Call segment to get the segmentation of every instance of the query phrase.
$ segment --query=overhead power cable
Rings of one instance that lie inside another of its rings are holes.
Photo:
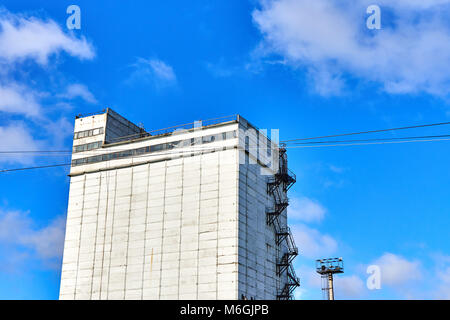
[[[380,141],[403,140],[430,139],[445,138],[450,137],[450,133],[445,135],[437,135],[415,136],[402,137],[384,138],[359,139],[345,140],[333,140],[319,141],[297,142],[293,142],[288,144],[287,146],[298,145],[307,145],[337,143],[369,142]],[[48,150],[40,150],[38,151],[0,151],[0,154],[33,154],[33,156],[40,155],[48,156],[46,153],[56,156],[68,156],[72,155],[72,152],[68,150],[64,151]],[[170,154],[196,152],[194,151],[203,150],[217,149],[213,147],[203,146],[191,146],[190,149],[180,151],[176,151],[177,148],[171,149],[169,150],[176,150],[171,152],[170,151],[161,153],[151,154],[144,154],[141,156],[149,156],[154,155],[154,156]],[[83,152],[84,155],[92,154],[95,155],[109,154],[105,152],[110,150],[104,149],[96,149],[92,150]],[[110,151],[117,152],[124,151],[128,151],[131,149],[116,149]],[[258,148],[257,146],[252,148]]]
[[[72,153],[72,151],[70,150],[16,150],[12,151],[0,151],[0,154],[10,154],[27,153]]]
[[[55,164],[42,166],[28,167],[20,168],[8,169],[4,169],[0,170],[0,173],[12,172],[17,171],[31,170],[36,169],[48,168],[65,166],[69,166],[72,164],[68,163],[64,163],[66,164]]]
[[[379,142],[359,143],[335,144],[315,145],[313,145],[291,146],[285,147],[290,149],[303,148],[314,148],[327,147],[348,146],[356,146],[371,145],[392,144],[410,143],[419,142],[427,142],[446,141],[450,141],[450,137],[449,139],[439,139],[421,140],[417,140],[395,141],[383,141]]]
[[[280,143],[285,143],[283,144],[299,141],[313,140],[326,138],[348,136],[354,135],[376,133],[392,131],[401,130],[430,127],[446,125],[450,125],[450,122],[443,122],[439,123],[436,123],[419,125],[402,127],[384,129],[364,131],[347,133],[339,134],[328,135],[313,137],[301,138],[286,140],[281,140]],[[31,153],[29,154],[38,153],[53,153],[57,154],[60,153],[64,154],[65,153],[72,154],[72,150],[7,150],[3,151],[0,151],[0,154],[10,154]],[[104,149],[95,149],[87,152],[99,152],[104,151]],[[422,138],[422,137],[407,137],[403,138],[397,138],[400,139],[407,139]],[[129,149],[116,149],[110,151],[126,151]],[[191,146],[191,148],[201,148],[204,146]],[[438,136],[422,136],[424,138],[433,137],[440,137]]]
[[[319,139],[335,137],[347,136],[363,134],[377,133],[384,132],[402,130],[421,128],[438,126],[449,125],[450,125],[450,122],[442,122],[440,123],[436,123],[419,125],[403,127],[392,128],[366,131],[337,134],[321,136],[304,138],[293,139],[280,141],[280,142],[285,143],[296,141],[312,140]]]
[[[401,130],[449,125],[450,122],[443,122],[439,123],[435,123],[403,127],[375,130],[347,133],[295,139],[280,141],[289,145],[285,148],[300,148],[323,147],[348,146],[374,145],[379,144],[407,143],[420,142],[449,141],[450,135],[437,135],[421,136],[405,137],[383,138],[363,139],[324,141],[318,141],[298,142],[301,141],[314,140],[318,139],[356,135],[363,134],[376,133]],[[19,150],[15,151],[0,151],[0,154],[37,154],[41,155],[50,154],[57,156],[65,156],[72,155],[72,150]],[[132,156],[129,158],[135,158],[173,154],[189,153],[196,152],[200,150],[216,149],[203,146],[191,146],[190,150],[166,152],[155,154],[145,154],[137,156]],[[0,173],[57,167],[70,166],[72,163],[65,163],[63,164],[56,164],[30,167],[7,169],[0,169]],[[104,149],[98,149],[89,151],[84,153],[98,154],[98,152],[107,151]],[[110,151],[121,151],[116,149]]]
[[[295,145],[311,145],[315,144],[338,143],[342,143],[365,142],[383,141],[406,140],[413,140],[426,139],[430,139],[445,138],[450,137],[450,133],[446,135],[438,135],[420,136],[404,137],[382,138],[363,139],[341,140],[334,140],[320,141],[298,142],[289,143],[288,146]]]
[[[422,142],[448,141],[450,141],[450,138],[447,139],[443,138],[441,139],[414,140],[392,141],[387,141],[360,143],[353,143],[331,144],[316,144],[287,146],[286,148],[292,149],[303,148],[311,148],[330,147],[357,146],[370,145],[393,144],[407,143]],[[22,168],[6,169],[0,170],[0,173],[29,170],[45,168],[59,167],[64,166],[70,166],[72,163],[67,163],[63,164],[56,164],[43,166],[29,167]],[[136,158],[145,157],[145,155],[141,155],[139,156],[133,156],[129,158]],[[163,153],[158,155],[164,155]]]
[[[134,159],[139,158],[150,157],[161,156],[179,154],[185,154],[183,153],[190,154],[196,152],[206,151],[211,150],[217,150],[221,148],[217,147],[214,147],[216,148],[209,147],[211,148],[206,148],[194,150],[187,150],[171,152],[164,152],[152,154],[146,154],[130,156],[129,159]],[[57,164],[40,166],[30,167],[21,168],[7,169],[0,169],[0,173],[28,170],[46,168],[56,167],[67,166],[71,166],[71,163],[67,163],[63,164]]]

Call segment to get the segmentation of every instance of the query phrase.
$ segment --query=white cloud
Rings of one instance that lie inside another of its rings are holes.
[[[221,58],[217,63],[207,62],[205,64],[206,69],[210,72],[213,77],[218,78],[224,78],[232,76],[240,69],[234,66],[231,66],[226,63],[224,58]]]
[[[64,117],[54,121],[46,118],[40,120],[39,138],[38,139],[31,129],[23,121],[13,121],[4,126],[0,126],[0,151],[5,153],[0,153],[0,164],[5,163],[17,163],[29,165],[35,162],[37,154],[32,151],[47,150],[54,150],[65,149],[64,146],[65,139],[72,135],[73,131],[73,124]],[[67,156],[61,153],[60,158]],[[23,151],[19,153],[13,153],[16,151]]]
[[[433,293],[433,298],[437,299],[441,299],[450,300],[450,267],[448,267],[443,270],[438,270],[437,273],[437,278],[436,280],[438,284],[437,287]]]
[[[434,285],[430,293],[431,298],[436,299],[443,299],[450,300],[450,256],[440,253],[431,255],[434,261],[434,264],[432,274],[435,278],[427,277],[428,282],[434,284]]]
[[[21,122],[14,122],[7,126],[0,127],[0,151],[34,151],[39,150],[39,147],[42,146],[42,142],[34,138],[30,133],[28,128]],[[11,163],[15,162],[23,164],[29,164],[33,162],[33,158],[26,154],[20,153],[22,154],[0,154],[0,163]]]
[[[319,202],[314,200],[307,197],[301,197],[299,198],[293,198],[290,202],[288,209],[288,216],[290,220],[294,220],[309,222],[318,222],[322,221],[325,215],[326,210]]]
[[[331,171],[335,173],[339,174],[343,173],[345,169],[334,165],[330,165],[328,166]]]
[[[53,106],[59,106],[58,111],[61,111],[62,98],[71,99],[79,97],[90,103],[97,103],[95,96],[83,85],[77,83],[67,87],[64,94],[55,94],[54,91],[62,91],[58,88],[45,88],[45,92],[41,92],[35,89],[41,78],[31,78],[29,67],[37,64],[44,67],[49,64],[50,59],[57,56],[63,52],[78,59],[92,59],[95,55],[93,47],[84,37],[76,37],[72,32],[66,32],[53,20],[27,16],[20,14],[13,14],[5,10],[0,9],[0,116],[7,120],[6,115],[22,116],[23,122],[10,122],[0,127],[0,149],[4,151],[35,151],[45,146],[62,147],[66,137],[72,133],[67,129],[72,127],[65,118],[54,120],[49,114],[52,107],[47,104],[47,99],[52,99]],[[0,163],[14,163],[31,164],[36,157],[28,153],[29,154],[0,154]],[[52,74],[52,83],[59,83],[53,78],[55,74]],[[39,71],[52,72],[54,68]],[[37,132],[39,138],[34,137]]]
[[[73,123],[68,121],[68,119],[64,117],[54,121],[49,120],[42,123],[43,131],[45,131],[47,138],[47,144],[52,146],[46,148],[50,149],[60,148],[64,149],[64,143],[66,138],[72,137],[74,128],[73,127]]]
[[[28,59],[32,59],[43,65],[47,64],[50,56],[57,54],[61,52],[65,52],[72,56],[82,59],[91,59],[96,55],[92,46],[83,36],[79,39],[72,34],[64,33],[58,24],[52,20],[42,20],[35,17],[26,17],[22,15],[15,15],[4,10],[0,12],[0,59],[8,63],[19,62]]]
[[[379,0],[376,2],[380,5],[385,6],[396,7],[404,9],[420,9],[420,10],[433,8],[433,7],[445,5],[450,3],[450,1],[448,0],[398,0],[394,1],[388,0]]]
[[[73,85],[69,85],[66,89],[66,92],[58,96],[68,99],[81,98],[87,102],[93,104],[97,104],[98,102],[94,95],[93,94],[85,85],[81,84],[71,84]]]
[[[25,86],[12,83],[8,85],[0,85],[0,112],[6,112],[16,114],[20,114],[24,115],[28,117],[39,117],[42,110],[39,100],[39,94],[33,91],[29,88]]]
[[[311,259],[318,259],[331,256],[337,252],[338,246],[337,241],[332,237],[330,235],[324,234],[317,230],[306,226],[302,224],[296,224],[291,227],[294,238],[296,244],[299,248],[300,254],[304,257]]]
[[[386,253],[371,264],[378,265],[381,270],[381,285],[384,286],[384,285],[395,286],[402,285],[419,280],[423,276],[420,267],[420,262],[416,261],[409,261],[401,256],[390,253]]]
[[[65,219],[62,217],[57,217],[47,226],[41,229],[34,230],[28,233],[22,235],[21,242],[25,245],[33,248],[42,259],[60,258],[62,254],[63,250],[65,233]]]
[[[366,0],[353,1],[349,3],[335,0],[261,0],[261,8],[253,11],[254,22],[263,35],[263,42],[259,50],[262,55],[272,54],[281,55],[287,66],[307,72],[310,77],[314,79],[314,87],[318,93],[323,95],[340,94],[343,89],[345,75],[380,84],[390,93],[416,93],[425,92],[433,95],[444,96],[450,94],[450,29],[444,11],[450,9],[448,1],[383,1],[379,3],[387,6],[395,13],[389,16],[390,21],[382,22],[382,30],[368,31],[365,26],[365,11],[370,2]]]
[[[172,82],[176,80],[176,77],[172,67],[168,65],[164,62],[160,60],[152,59],[154,60],[148,60],[144,62],[148,63],[157,78],[167,81]]]
[[[302,286],[296,290],[296,298],[301,299],[320,299],[324,298],[322,291],[322,283],[321,276],[316,272],[315,268],[311,267],[313,264],[299,266],[296,270],[296,274],[300,275]],[[357,275],[347,275],[338,275],[334,277],[335,285],[335,299],[362,299],[367,293],[364,281]]]
[[[65,224],[65,218],[58,217],[51,221],[48,225],[41,228],[36,228],[34,222],[28,213],[17,211],[5,211],[0,209],[0,243],[10,248],[13,247],[18,255],[24,249],[28,249],[48,267],[54,268],[59,266],[58,262],[61,258],[64,244]]]
[[[335,278],[335,295],[337,299],[361,299],[366,292],[365,282],[359,277],[355,275],[345,276],[340,275]]]
[[[311,263],[301,265],[296,267],[295,271],[297,275],[300,278],[301,286],[297,288],[294,295],[296,300],[322,299],[321,290],[321,280],[320,276],[316,271],[314,267],[314,262],[311,261]]]
[[[177,81],[177,78],[172,66],[161,60],[157,59],[150,59],[138,58],[136,62],[132,65],[133,71],[131,75],[127,81],[129,83],[137,83],[142,82],[147,83],[151,83],[158,89],[159,89],[176,85]]]
[[[340,74],[334,74],[325,69],[319,68],[312,68],[308,70],[308,76],[312,81],[312,89],[319,94],[325,97],[333,96],[342,94],[344,91],[345,84]]]

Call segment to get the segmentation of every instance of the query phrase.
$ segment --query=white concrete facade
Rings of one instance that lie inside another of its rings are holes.
[[[268,152],[264,156],[252,155],[253,150],[245,151],[245,139],[241,132],[249,127],[245,120],[231,121],[171,134],[152,136],[133,136],[116,143],[109,141],[111,118],[122,118],[110,110],[103,114],[76,119],[74,147],[100,141],[104,144],[101,148],[74,153],[71,177],[60,293],[60,299],[237,299],[244,297],[258,299],[275,299],[286,281],[286,275],[277,275],[276,264],[283,247],[276,247],[274,229],[266,223],[266,207],[273,205],[267,192],[267,175],[260,174],[264,163],[276,156]],[[114,121],[116,137],[141,134],[142,130],[126,121]],[[85,132],[103,127],[99,134],[80,138],[77,132]],[[133,155],[121,154],[114,158],[104,158],[113,153],[119,153],[137,149]],[[176,149],[159,150],[158,144],[178,145]],[[181,141],[196,141],[195,146],[183,146]],[[281,224],[286,224],[286,212],[280,216]],[[92,158],[85,164],[83,158]],[[120,122],[126,127],[120,130]],[[251,133],[250,140],[257,138]],[[208,143],[198,144],[203,139]]]

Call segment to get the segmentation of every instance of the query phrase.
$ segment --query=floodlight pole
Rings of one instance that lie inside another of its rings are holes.
[[[327,291],[327,296],[328,300],[334,300],[334,291],[333,274],[343,273],[344,271],[343,258],[330,258],[328,259],[324,259],[316,260],[316,271],[321,275],[322,279],[323,291]],[[325,299],[325,294],[324,297]]]
[[[334,294],[333,279],[333,275],[334,274],[330,273],[328,275],[328,300],[334,300]]]

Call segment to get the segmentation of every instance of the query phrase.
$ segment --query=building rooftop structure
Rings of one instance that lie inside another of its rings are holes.
[[[70,188],[60,295],[61,299],[291,299],[294,291],[300,284],[291,262],[299,253],[287,223],[288,190],[296,181],[295,175],[288,170],[286,149],[278,147],[276,131],[272,142],[266,134],[238,115],[199,121],[152,131],[134,124],[110,109],[98,113],[76,117],[75,121]]]

